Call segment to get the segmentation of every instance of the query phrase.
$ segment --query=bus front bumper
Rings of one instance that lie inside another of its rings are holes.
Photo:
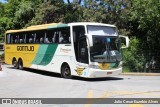
[[[89,68],[87,77],[90,78],[96,78],[107,77],[116,76],[122,73],[122,67],[119,68],[110,70],[105,70],[95,69]]]

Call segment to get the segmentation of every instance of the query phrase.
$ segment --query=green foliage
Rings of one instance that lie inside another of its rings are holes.
[[[130,14],[129,21],[132,21],[132,32],[133,30],[134,34],[139,35],[142,37],[144,42],[147,42],[147,44],[145,48],[148,49],[152,50],[152,51],[156,49],[160,49],[160,35],[159,37],[160,32],[159,27],[160,29],[160,1],[154,0],[133,0],[132,2],[132,6]]]
[[[0,1],[0,16],[2,17],[4,14],[4,6]]]
[[[19,4],[19,8],[15,13],[14,21],[15,23],[15,27],[17,28],[21,28],[25,26],[34,16],[34,10],[35,12],[34,3],[31,1],[24,1]]]
[[[134,37],[130,39],[130,47],[126,49],[123,49],[123,65],[124,69],[127,69],[132,72],[138,72],[143,71],[143,69],[145,61],[144,55],[142,54],[141,47],[141,43],[140,45],[141,41],[140,40]]]
[[[0,58],[3,63],[4,59],[4,52],[1,56],[0,54]]]
[[[56,2],[49,1],[47,2],[41,3],[37,9],[36,7],[35,13],[35,17],[33,17],[31,21],[27,24],[25,25],[27,26],[40,24],[51,23],[58,23],[64,21],[62,20],[64,16],[65,5],[63,4],[61,4],[63,3],[59,1],[58,3],[58,1]]]
[[[5,16],[10,18],[14,18],[15,14],[15,12],[18,10],[19,6],[20,2],[21,4],[21,0],[9,0],[7,4],[3,5],[5,6]]]
[[[11,29],[13,24],[12,20],[10,18],[6,17],[1,17],[0,20],[0,37],[2,37],[3,36],[4,38],[4,34],[6,29]]]
[[[146,58],[141,54],[143,50],[147,50],[154,51],[155,49],[160,50],[160,11],[160,1],[154,0],[65,0],[69,3],[65,3],[64,0],[8,0],[8,3],[0,3],[0,37],[4,36],[5,31],[11,29],[20,29],[32,25],[51,23],[57,23],[61,22],[65,23],[86,21],[89,22],[98,22],[110,24],[113,24],[117,26],[119,30],[119,34],[120,34],[132,37],[130,42],[130,46],[128,49],[124,49],[123,56],[124,54],[124,65],[126,71],[141,71],[144,65],[143,65]]]

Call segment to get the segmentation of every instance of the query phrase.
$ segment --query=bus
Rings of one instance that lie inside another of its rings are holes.
[[[116,26],[108,24],[87,22],[79,22],[75,23],[70,23],[66,24],[62,23],[55,23],[31,26],[24,29],[16,30],[10,30],[6,31],[5,38],[5,64],[11,64],[17,69],[29,68],[58,73],[60,73],[63,78],[70,78],[73,76],[78,76],[86,78],[96,78],[107,77],[111,76],[118,75],[122,72],[122,59],[121,42],[119,34],[118,36],[118,31]],[[128,41],[127,37],[123,37],[126,41],[126,48],[128,45]]]

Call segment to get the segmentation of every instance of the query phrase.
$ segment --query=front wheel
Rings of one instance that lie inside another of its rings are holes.
[[[61,69],[61,75],[63,78],[70,79],[71,77],[71,73],[70,68],[68,64],[64,64]]]

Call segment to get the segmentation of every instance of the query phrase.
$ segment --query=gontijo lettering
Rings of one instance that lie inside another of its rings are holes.
[[[34,46],[17,46],[17,51],[34,51]]]

